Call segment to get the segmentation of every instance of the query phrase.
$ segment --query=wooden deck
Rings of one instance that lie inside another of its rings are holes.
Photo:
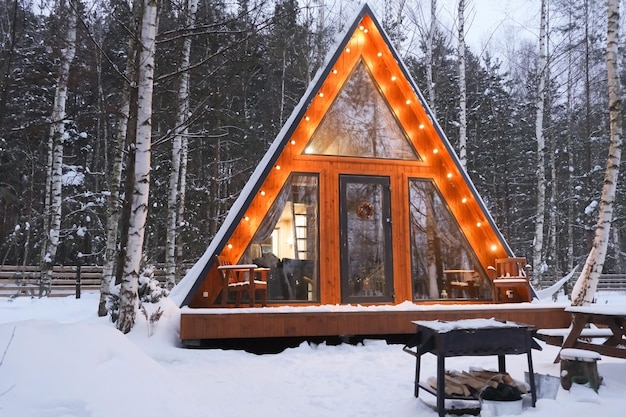
[[[411,309],[403,310],[391,308],[387,310],[363,309],[328,311],[312,308],[294,308],[292,312],[278,308],[225,310],[219,309],[198,309],[184,308],[181,313],[180,339],[184,346],[201,346],[203,341],[242,339],[300,338],[305,340],[309,338],[358,336],[363,337],[383,337],[395,335],[412,335],[415,331],[414,320],[444,320],[448,321],[473,318],[492,318],[529,324],[539,328],[563,328],[569,326],[571,318],[562,305],[550,304],[538,306],[528,305],[515,305],[507,306],[486,304],[482,305],[428,306],[421,306],[415,310]]]

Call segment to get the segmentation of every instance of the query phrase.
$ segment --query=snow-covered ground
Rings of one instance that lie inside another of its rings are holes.
[[[84,294],[82,299],[65,298],[0,300],[0,417],[30,417],[195,416],[200,417],[263,416],[333,417],[337,416],[382,417],[433,417],[437,415],[421,398],[433,403],[435,398],[423,392],[418,400],[413,397],[414,358],[402,351],[402,346],[367,340],[362,344],[333,346],[304,344],[278,354],[256,355],[236,350],[200,350],[184,349],[177,346],[179,310],[166,302],[165,312],[150,338],[146,321],[141,317],[132,332],[126,336],[117,331],[107,318],[97,318],[97,294]],[[571,391],[559,390],[555,399],[539,399],[536,408],[525,407],[521,416],[572,417],[622,417],[626,408],[626,360],[604,357],[597,365],[604,382],[598,393],[583,385],[574,385]],[[545,345],[543,351],[533,351],[535,373],[556,376],[560,366],[552,363],[558,348]],[[448,358],[446,367],[464,371],[472,367],[494,368],[498,365],[495,357]],[[514,378],[523,380],[526,369],[525,355],[507,357],[507,368]],[[434,355],[424,355],[422,362],[422,375],[434,375],[436,364]],[[623,303],[624,298],[613,298],[610,303]]]

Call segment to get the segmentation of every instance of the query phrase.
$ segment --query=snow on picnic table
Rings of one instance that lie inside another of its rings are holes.
[[[257,355],[235,350],[182,349],[177,345],[180,310],[172,304],[164,303],[165,313],[158,323],[154,337],[148,337],[147,324],[142,316],[130,335],[121,335],[107,319],[96,317],[98,298],[96,294],[84,294],[80,300],[65,298],[0,300],[0,417],[109,417],[117,415],[160,417],[187,415],[202,417],[284,416],[315,417],[355,416],[362,417],[434,417],[438,414],[424,401],[434,404],[434,397],[421,391],[419,400],[413,396],[414,357],[403,352],[401,345],[387,345],[384,341],[365,340],[363,344],[333,346],[304,344],[277,354]],[[556,399],[539,399],[536,408],[525,407],[520,415],[527,417],[586,417],[590,416],[621,417],[626,409],[626,360],[604,357],[598,364],[599,373],[604,379],[598,393],[583,385],[574,385],[570,392],[559,388]],[[536,374],[559,375],[559,365],[552,363],[558,349],[541,343],[543,350],[532,352]],[[465,370],[478,367],[496,369],[497,357],[450,357],[446,362],[448,369]],[[526,368],[526,355],[507,356],[507,369],[514,378],[523,381]],[[428,354],[422,357],[422,375],[436,375],[436,356]]]

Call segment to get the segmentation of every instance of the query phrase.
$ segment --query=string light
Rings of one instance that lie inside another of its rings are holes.
[[[452,178],[453,174],[452,176],[452,173],[448,173],[447,176],[447,178]]]
[[[228,249],[232,249],[233,247],[234,246],[230,243],[227,245]]]
[[[439,152],[438,149],[435,148],[433,151],[434,154],[437,154]]]
[[[495,245],[491,245],[491,251],[495,251],[494,252],[497,250],[497,246],[494,244]]]
[[[320,92],[319,95],[320,98],[324,97],[324,93],[322,92]]]
[[[391,78],[391,81],[396,81],[397,78],[394,74]]]
[[[467,203],[467,198],[463,197],[465,198],[461,198],[463,199],[461,200],[463,204]]]
[[[281,169],[280,165],[276,165],[275,169],[276,167],[276,170],[280,170]]]
[[[424,129],[425,127],[426,126],[422,123],[419,125],[419,129]]]
[[[295,140],[291,140],[291,145],[295,145],[296,143],[296,141]]]
[[[411,100],[409,99],[407,99],[405,103],[408,105],[411,104]]]
[[[482,226],[482,222],[478,221],[476,224],[476,226],[480,228]]]
[[[264,190],[263,190],[259,193],[263,196],[267,195],[266,194]]]
[[[378,52],[377,55],[378,57],[382,57],[383,53],[382,52]]]
[[[310,117],[309,116],[305,116],[305,120],[308,121],[310,120]]]
[[[352,50],[348,47],[345,49],[346,53],[350,53],[351,51]]]

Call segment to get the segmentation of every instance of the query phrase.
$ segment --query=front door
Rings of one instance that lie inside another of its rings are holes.
[[[340,175],[341,283],[342,303],[385,302],[393,301],[393,279],[391,231],[390,189],[388,177]]]

